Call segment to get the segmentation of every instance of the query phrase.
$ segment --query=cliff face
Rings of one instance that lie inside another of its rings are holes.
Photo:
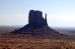
[[[47,20],[46,20],[42,17],[42,13],[43,12],[39,11],[30,10],[29,15],[29,24],[33,26],[34,27],[40,26],[47,25]]]

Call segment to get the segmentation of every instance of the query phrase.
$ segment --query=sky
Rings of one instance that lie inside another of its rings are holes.
[[[0,0],[0,25],[9,25],[7,26],[12,25],[26,25],[28,22],[28,15],[29,11],[33,9],[34,10],[39,10],[43,12],[43,16],[44,18],[44,14],[47,13],[47,21],[49,26],[54,27],[75,27],[75,0]]]

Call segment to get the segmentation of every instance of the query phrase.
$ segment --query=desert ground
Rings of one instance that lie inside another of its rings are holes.
[[[16,28],[12,27],[2,27],[1,25],[0,30],[0,49],[75,49],[75,40],[73,39],[74,40],[70,39],[56,39],[52,38],[54,39],[50,38],[52,39],[42,38],[35,38],[29,35],[25,35],[21,34],[19,37],[19,34],[15,35],[10,35],[7,33],[15,30],[21,27],[14,27]],[[61,30],[57,29],[55,30],[59,30],[59,31]],[[62,31],[62,33],[64,32],[66,31]],[[70,31],[69,34],[71,33]]]

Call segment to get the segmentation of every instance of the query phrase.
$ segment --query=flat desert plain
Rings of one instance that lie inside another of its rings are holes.
[[[33,36],[30,36],[30,35],[24,35],[24,34],[21,34],[21,35],[20,34],[17,34],[17,35],[11,35],[7,33],[4,33],[8,31],[9,32],[15,30],[13,28],[12,29],[7,29],[7,30],[5,28],[4,31],[3,30],[0,32],[1,33],[0,35],[0,49],[75,49],[75,40],[74,39],[60,39],[58,38],[57,40],[56,38],[34,38]],[[2,31],[3,33],[1,33]],[[8,30],[9,30],[9,31]]]

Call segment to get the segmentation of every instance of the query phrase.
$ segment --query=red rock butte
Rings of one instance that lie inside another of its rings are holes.
[[[16,34],[26,34],[35,35],[39,35],[52,36],[59,37],[64,35],[62,34],[61,34],[50,27],[48,26],[47,19],[47,14],[45,14],[45,18],[43,18],[42,13],[41,11],[37,10],[30,10],[29,15],[29,23],[23,27],[17,30],[11,32],[9,33]]]

